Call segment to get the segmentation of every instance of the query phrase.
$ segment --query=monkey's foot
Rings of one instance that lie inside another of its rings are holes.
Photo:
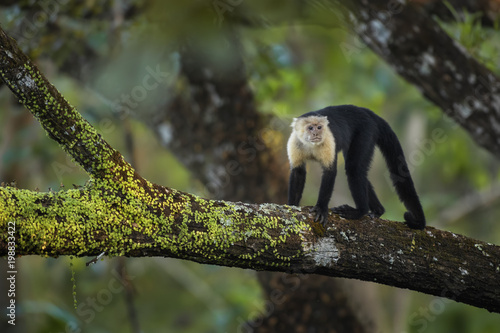
[[[357,209],[348,205],[343,205],[332,208],[331,207],[332,212],[339,215],[344,218],[353,220],[357,220],[363,217],[366,214],[361,212]]]
[[[315,206],[310,209],[310,213],[316,214],[315,215],[315,221],[320,223],[324,226],[326,226],[326,223],[328,219],[328,209],[322,209],[321,207]]]
[[[371,207],[369,215],[371,219],[372,218],[378,218],[384,214],[385,212],[385,208],[384,210],[383,206],[380,206],[373,209]]]

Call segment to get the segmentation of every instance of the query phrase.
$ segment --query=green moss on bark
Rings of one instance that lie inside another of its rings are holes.
[[[309,225],[292,211],[286,213],[287,219],[276,217],[281,212],[271,210],[268,206],[207,200],[152,184],[148,191],[132,185],[127,192],[123,192],[124,184],[117,188],[106,182],[95,182],[83,188],[49,193],[41,193],[9,187],[0,188],[0,229],[6,230],[9,221],[15,221],[17,232],[16,239],[17,253],[53,256],[74,254],[78,256],[98,254],[103,251],[108,255],[169,255],[179,257],[192,257],[199,261],[207,260],[254,261],[258,264],[273,261],[278,265],[285,265],[302,254],[302,235],[309,230]],[[0,243],[7,240],[0,238]]]

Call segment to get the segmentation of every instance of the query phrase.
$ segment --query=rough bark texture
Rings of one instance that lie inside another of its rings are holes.
[[[245,72],[239,54],[234,65],[224,64],[224,70],[203,65],[212,64],[201,51],[187,48],[183,54],[183,72],[187,78],[193,100],[180,97],[175,100],[171,122],[153,123],[161,138],[165,140],[165,134],[172,133],[176,139],[172,143],[173,149],[188,167],[206,182],[209,193],[221,197],[260,202],[269,201],[271,197],[283,202],[285,197],[287,166],[278,154],[267,147],[265,140],[267,134],[277,135],[280,129],[266,122],[264,117],[258,114],[253,103],[253,96],[246,82]],[[89,173],[97,182],[90,188],[69,192],[64,206],[80,223],[95,215],[86,212],[101,211],[100,205],[105,206],[121,207],[121,212],[110,212],[110,220],[117,219],[128,221],[137,218],[136,212],[118,202],[113,202],[111,192],[128,201],[135,201],[135,197],[141,197],[147,201],[166,201],[163,191],[149,190],[153,198],[146,199],[136,185],[141,182],[149,188],[153,185],[144,181],[110,146],[103,155],[94,149],[94,141],[80,136],[89,134],[99,143],[100,138],[93,129],[84,130],[88,125],[52,86],[6,35],[2,34],[1,44],[4,50],[4,79],[14,91],[24,91],[17,96],[41,120],[51,137],[55,138]],[[93,236],[97,247],[99,242],[106,241],[111,249],[108,253],[120,253],[121,243],[119,239],[139,225],[120,222],[120,226],[127,230],[118,230],[108,235],[94,229],[94,222],[88,221],[86,230]],[[33,197],[24,192],[13,197],[16,203],[18,196],[30,201],[36,211],[52,205],[53,199],[49,193],[42,199]],[[74,244],[80,241],[80,227],[75,227],[75,238],[70,240],[68,236],[41,245],[42,249],[47,251],[60,242]],[[320,298],[324,314],[338,309],[351,313],[358,311],[347,307],[346,303],[328,304],[321,301],[329,297]],[[342,292],[335,280],[322,278],[321,283],[324,294],[329,295],[333,289]],[[337,327],[337,321],[315,321],[302,324],[310,327]],[[74,205],[76,197],[90,199],[83,213]],[[286,311],[273,311],[266,319],[277,318],[281,321],[289,316]],[[70,216],[57,216],[58,222],[63,222],[56,228],[63,228]],[[37,228],[55,228],[51,222],[37,224]],[[36,85],[21,86],[26,78],[29,82],[36,77]],[[313,295],[303,294],[312,302],[320,303]],[[102,202],[99,193],[111,195]],[[203,158],[191,158],[204,153],[210,163]],[[148,212],[165,209],[148,207]],[[291,330],[298,323],[289,321]],[[233,40],[232,46],[237,48],[238,44]],[[294,303],[294,299],[290,297],[288,304]],[[298,290],[293,294],[300,295],[302,290]],[[121,185],[117,179],[121,179],[125,182]],[[267,327],[264,322],[259,328]],[[143,225],[141,229],[151,229]],[[37,229],[29,229],[35,234]],[[28,74],[23,68],[29,68]],[[108,183],[108,178],[115,180]],[[72,120],[68,123],[66,117]],[[135,184],[130,186],[129,181]]]
[[[405,5],[398,2],[355,0],[357,1],[339,1],[346,9],[344,15],[360,38],[403,77],[418,88],[424,96],[436,104],[448,115],[469,132],[471,136],[477,143],[497,156],[500,156],[500,82],[497,76],[475,59],[471,57],[465,49],[455,41],[421,8],[417,4],[410,2]]]
[[[30,111],[38,120],[46,131],[49,137],[55,141],[84,168],[89,175],[95,179],[118,181],[126,179],[129,173],[135,173],[134,169],[125,161],[120,153],[112,148],[97,132],[56,89],[18,47],[15,41],[6,35],[0,27],[0,74],[3,81],[16,96]],[[143,181],[141,177],[135,174],[136,180]]]
[[[202,180],[211,194],[216,194],[226,198],[231,197],[235,198],[246,197],[250,194],[250,199],[240,199],[256,202],[260,202],[271,201],[263,194],[267,191],[248,191],[249,188],[269,187],[276,189],[276,201],[281,201],[278,197],[282,191],[283,186],[279,185],[283,177],[275,177],[281,172],[275,167],[268,170],[267,179],[263,179],[259,174],[250,175],[240,169],[248,168],[259,173],[261,168],[266,169],[265,161],[263,164],[260,158],[256,158],[256,163],[253,160],[256,152],[261,156],[269,155],[270,159],[274,159],[275,154],[269,151],[265,147],[261,155],[262,145],[258,136],[250,136],[245,137],[244,131],[238,131],[241,129],[250,129],[249,133],[261,133],[262,122],[258,126],[251,122],[259,117],[250,113],[255,111],[250,91],[240,76],[241,72],[237,68],[241,69],[243,67],[235,66],[233,73],[236,74],[232,80],[234,91],[224,91],[229,85],[225,87],[216,83],[218,81],[210,78],[210,73],[195,72],[191,73],[190,77],[196,79],[196,77],[201,78],[199,87],[203,86],[205,88],[193,91],[193,95],[197,95],[200,102],[200,106],[213,105],[216,107],[212,110],[225,109],[225,112],[206,113],[198,111],[197,115],[195,119],[199,118],[201,113],[209,115],[228,117],[232,116],[232,110],[237,110],[244,111],[237,114],[239,115],[248,113],[250,121],[243,126],[237,123],[229,122],[232,126],[212,127],[213,120],[208,122],[201,120],[193,123],[193,127],[188,129],[194,131],[200,135],[192,137],[211,138],[215,138],[214,145],[203,140],[196,142],[196,140],[191,140],[191,142],[183,141],[182,135],[176,132],[174,136],[176,143],[178,141],[176,152],[179,155],[184,155],[187,165],[191,164],[192,170],[202,175]],[[462,1],[458,0],[449,2],[459,11],[463,8],[473,12],[481,11],[485,14],[482,19],[483,24],[488,25],[492,25],[498,13],[498,8],[495,1]],[[309,316],[308,307],[309,300],[298,301],[304,305],[302,311],[303,317],[295,316],[283,316],[278,319],[271,317],[268,318],[272,325],[268,326],[276,328],[279,323],[289,319],[296,319],[296,322],[290,322],[290,327],[302,328],[300,322],[304,323],[304,318],[309,319],[316,323],[320,322],[319,318],[313,318]],[[427,13],[431,13],[438,16],[442,19],[450,19],[450,14],[441,1],[426,1],[420,0],[412,3],[417,2],[424,7]],[[322,302],[321,307],[324,313],[336,313],[335,309],[339,309],[338,303],[327,309],[329,293],[317,294],[312,290],[317,286],[316,279],[313,283],[306,285],[306,291]],[[219,152],[219,156],[206,155],[205,158],[209,156],[211,159],[210,164],[204,165],[195,159],[191,162],[188,161],[194,155],[186,152],[196,151],[201,152],[205,150]],[[189,117],[184,117],[183,112],[178,112],[175,124],[179,128],[186,130],[186,126],[192,123],[186,124],[185,119],[194,119]],[[228,102],[225,106],[220,108],[217,106],[220,102],[219,98],[233,95],[242,97],[240,99],[236,99],[236,103]],[[429,89],[420,88],[426,94],[428,90],[435,90],[435,82],[420,81],[416,80],[410,82],[424,87],[430,85]],[[465,108],[458,106],[459,110],[467,111],[468,104],[477,104],[474,99],[465,97]],[[475,125],[467,128],[470,132],[478,125],[482,126],[487,125],[494,128],[496,123],[488,124],[476,121]],[[232,138],[229,142],[239,142],[240,145],[233,147],[223,146],[223,144],[228,138]],[[489,89],[485,80],[480,82],[484,75],[480,76],[476,75],[479,82],[479,90],[485,87]],[[335,290],[335,285],[331,285],[318,286],[316,290]],[[168,134],[169,126],[174,125],[174,121],[169,124],[167,121],[162,129],[164,134]],[[402,63],[410,67],[414,65],[411,58],[409,59],[401,59]],[[177,99],[178,110],[186,110],[181,99]],[[279,288],[276,284],[283,281],[275,279],[279,276],[284,276],[280,274],[273,279],[273,288]],[[339,293],[335,292],[331,294],[339,302],[342,298]],[[415,44],[415,47],[424,47],[428,44],[425,42]],[[71,60],[68,69],[82,68],[82,66],[73,66]],[[227,137],[223,138],[217,137],[222,133],[228,133]],[[450,102],[456,96],[445,96]],[[281,164],[270,161],[270,165],[278,166]],[[485,141],[486,147],[491,146],[491,142]],[[296,309],[293,313],[300,313],[302,309]],[[237,141],[232,139],[237,136],[242,138]],[[346,331],[356,331],[352,326]],[[452,85],[447,81],[443,81],[445,85]],[[301,293],[295,293],[299,300]],[[341,326],[335,324],[334,326],[340,330]],[[410,35],[410,39],[418,37],[422,37]],[[426,60],[432,62],[432,58],[427,57]],[[446,78],[446,73],[441,73],[442,77]],[[332,279],[322,279],[327,283]],[[227,162],[235,160],[235,163],[228,164]],[[294,13],[303,13],[302,9]],[[410,26],[414,22],[408,20]],[[425,72],[426,64],[422,64]],[[388,57],[383,59],[391,61]],[[203,126],[208,125],[208,130]],[[254,164],[259,164],[258,169]],[[331,20],[327,21],[331,26]],[[186,64],[186,70],[190,67]],[[474,69],[470,69],[470,75]],[[299,6],[305,7],[303,3]],[[190,58],[187,55],[184,59]],[[344,316],[344,324],[346,317],[349,316]],[[400,61],[396,55],[396,60]],[[431,76],[428,80],[433,80]],[[452,81],[457,78],[452,77]],[[292,302],[297,303],[297,299]],[[231,183],[228,187],[227,182]],[[247,184],[253,184],[251,187]],[[283,310],[287,311],[287,309],[281,308]],[[454,60],[452,56],[450,60]],[[442,63],[438,63],[437,67]]]

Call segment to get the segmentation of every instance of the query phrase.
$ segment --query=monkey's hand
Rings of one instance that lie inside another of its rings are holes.
[[[314,221],[317,222],[321,223],[324,227],[326,227],[326,223],[328,219],[328,207],[324,208],[321,207],[317,205],[310,209],[310,213],[314,213],[315,215]]]

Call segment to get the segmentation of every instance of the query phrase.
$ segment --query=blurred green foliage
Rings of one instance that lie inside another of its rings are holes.
[[[326,10],[316,12],[319,25],[288,22],[274,26],[238,28],[249,79],[261,112],[273,114],[287,124],[294,116],[332,104],[354,104],[372,109],[390,123],[402,142],[430,225],[494,243],[500,244],[500,227],[496,220],[499,213],[497,199],[487,206],[480,206],[456,220],[444,221],[442,212],[452,208],[460,199],[475,192],[486,192],[499,182],[499,162],[489,154],[478,147],[464,131],[423,98],[418,91],[400,78],[353,35],[329,22]],[[150,1],[145,8],[140,1],[124,1],[130,13],[138,12],[133,19],[114,29],[106,13],[106,2],[83,1],[61,7],[54,16],[64,29],[52,31],[48,23],[30,38],[20,38],[19,42],[38,62],[53,83],[103,135],[106,140],[130,159],[124,140],[123,115],[115,112],[110,105],[139,85],[148,69],[157,66],[170,73],[169,79],[131,110],[132,132],[137,150],[137,170],[151,181],[194,193],[202,187],[158,142],[145,124],[151,109],[168,101],[167,88],[177,85],[179,37],[210,45],[210,34],[232,19],[233,11],[220,12],[214,3]],[[263,301],[254,272],[165,259],[140,258],[127,260],[128,271],[135,289],[137,313],[143,332],[233,332],[263,311]],[[74,259],[78,302],[86,312],[79,314],[73,307],[71,272],[68,258],[50,259],[26,257],[19,259],[22,288],[20,319],[26,332],[106,332],[130,331],[123,291],[110,292],[110,282],[119,290],[120,283],[115,285],[117,259],[106,259],[88,267],[83,264],[91,258]],[[84,184],[87,178],[84,172],[70,161],[54,142],[47,138],[36,121],[14,101],[6,88],[0,90],[0,125],[1,181],[8,182],[15,180],[20,188],[59,190],[61,183],[66,188]],[[496,332],[499,317],[482,310],[424,295],[379,286],[381,298],[381,331],[434,332]],[[469,14],[459,23],[443,23],[447,31],[492,69],[498,70],[498,32],[481,28],[477,15]],[[387,210],[384,218],[402,220],[403,209],[389,183],[384,162],[377,152],[370,176]],[[21,5],[13,5],[0,14],[1,24],[13,30],[41,8],[31,2]],[[343,173],[339,173],[333,200],[336,205],[351,200]],[[313,204],[316,198],[319,179],[310,172],[303,204]],[[280,20],[282,7],[266,5],[267,15],[262,20]],[[100,296],[103,304],[97,304],[91,321],[91,300]],[[393,303],[401,297],[406,300],[403,309],[393,309]],[[86,67],[82,54],[99,60]],[[76,80],[71,69],[81,69],[84,79]],[[392,316],[399,314],[399,327]],[[220,49],[213,54],[224,57]],[[262,1],[253,6],[264,6]]]

